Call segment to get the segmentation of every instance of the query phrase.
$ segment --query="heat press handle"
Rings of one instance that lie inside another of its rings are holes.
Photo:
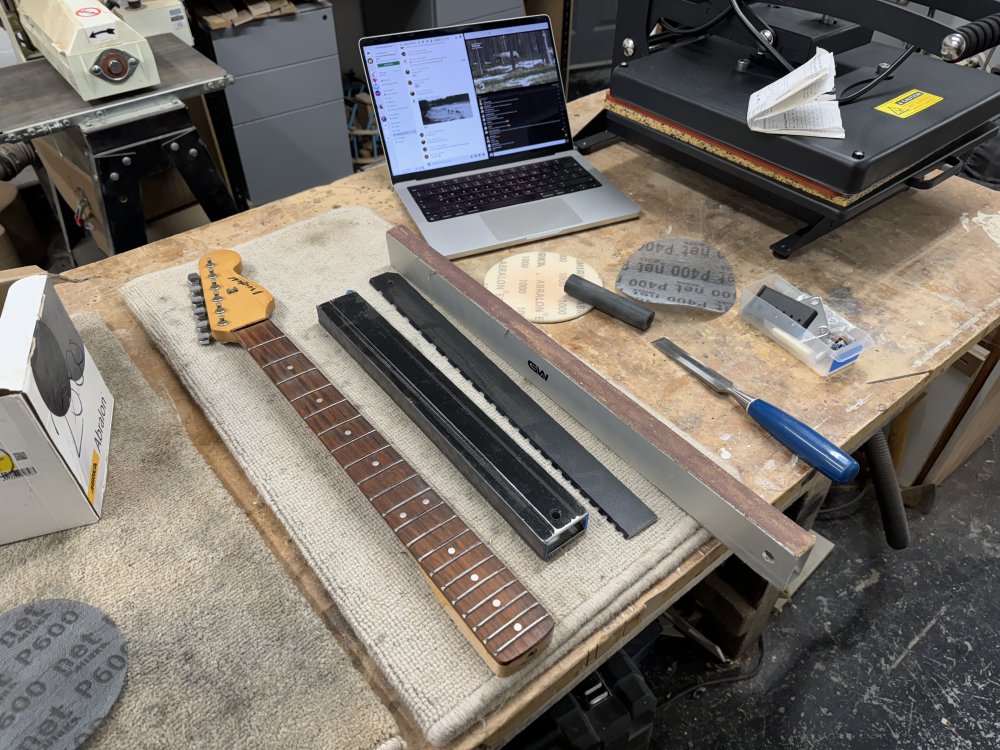
[[[824,475],[839,484],[848,483],[856,477],[860,468],[858,462],[816,431],[775,406],[760,399],[754,399],[747,407],[747,413],[770,434],[793,453]]]
[[[609,315],[641,331],[647,331],[650,327],[655,313],[636,303],[612,292],[577,275],[573,274],[568,277],[564,285],[565,293],[596,308]]]
[[[968,58],[1000,44],[1000,13],[995,13],[961,27],[945,38],[942,49],[942,56],[950,62],[957,62]]]

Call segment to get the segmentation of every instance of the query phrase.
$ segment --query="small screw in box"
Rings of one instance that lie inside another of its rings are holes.
[[[804,293],[779,276],[773,275],[743,288],[740,315],[746,320],[771,338],[821,376],[826,377],[855,362],[862,352],[875,344],[869,334],[854,325],[823,303],[821,298]]]

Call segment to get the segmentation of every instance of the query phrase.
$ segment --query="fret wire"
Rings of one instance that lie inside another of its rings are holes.
[[[498,570],[488,576],[477,583],[458,597],[453,603],[456,603],[491,579],[508,569],[504,566]]]
[[[541,622],[550,617],[549,613],[545,613],[539,618],[523,629],[516,634],[510,639],[496,650],[497,651],[492,652],[493,656],[497,656],[502,651]]]
[[[518,582],[516,578],[515,579],[499,588],[490,595],[483,599],[470,609],[463,615],[463,618],[467,616],[484,604],[494,598],[508,588]]]
[[[303,353],[299,351],[295,351],[294,353],[281,357],[266,364],[259,365],[263,368],[269,367],[282,361],[298,355]]]
[[[352,421],[360,416],[360,415],[355,408],[355,414],[342,421],[335,424],[325,429],[318,433],[315,433],[317,437],[319,437],[339,427],[348,422]],[[348,404],[353,408],[353,404]]]
[[[467,533],[472,533],[470,529],[467,527],[436,547],[417,558],[417,562],[422,562],[424,559],[455,540]]]
[[[288,400],[292,403],[300,399],[310,395],[324,388],[329,387],[333,387],[329,382],[326,384],[318,387],[301,395]]]
[[[381,491],[374,495],[368,498],[371,501],[373,501],[379,497],[389,492],[397,487],[413,478],[418,477],[418,474],[414,473],[386,489]]]
[[[512,618],[511,618],[493,633],[482,641],[484,644],[492,639],[506,628],[517,621],[521,617],[536,607],[541,606],[537,601]]]
[[[260,347],[287,337],[283,334],[282,334],[274,338],[247,348],[248,353],[249,352]]]
[[[454,577],[447,583],[442,586],[441,589],[443,591],[458,581],[468,573],[474,570],[491,559],[495,559],[495,554],[491,554],[484,558]]]
[[[318,367],[313,367],[288,378],[276,382],[275,385],[279,386],[283,384],[287,383],[310,372],[318,371]]]
[[[521,593],[502,606],[491,613],[487,617],[472,628],[474,632],[476,631],[492,619],[500,614],[510,606],[523,597],[530,593],[526,590]]]
[[[406,526],[445,504],[443,500],[436,505],[406,521],[399,526],[393,529],[394,532],[398,532]]]
[[[339,401],[330,404],[308,415],[303,417],[303,419],[309,419],[333,407],[343,403],[348,399],[344,398]]]
[[[353,438],[349,441],[339,446],[331,451],[330,450],[331,454],[335,454],[339,450],[352,444],[357,441],[374,433],[376,433],[376,429],[373,429],[363,434]],[[358,417],[354,417],[346,421],[351,421]],[[338,461],[339,463],[339,457],[337,457]],[[344,424],[343,422],[339,424]]]
[[[375,472],[355,482],[359,485],[376,477],[394,467],[406,461],[401,458],[386,466],[381,467]],[[380,451],[385,449],[383,447]]]
[[[421,534],[410,542],[406,544],[407,549],[415,543],[458,517],[453,513],[449,518],[425,532]]]
[[[350,468],[356,464],[374,455],[383,451],[387,448],[393,447],[387,443],[385,445],[370,452],[362,456],[348,464],[341,464],[345,469]]]
[[[395,505],[384,513],[380,514],[385,518],[396,509],[410,502],[426,492],[431,491],[431,488],[428,487],[412,495],[406,499]]]
[[[474,545],[470,547],[436,568],[429,575],[435,575],[446,567],[450,565],[469,552],[478,547],[483,546],[483,542],[479,541]]]

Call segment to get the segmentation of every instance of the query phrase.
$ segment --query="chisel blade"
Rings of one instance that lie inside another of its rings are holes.
[[[684,350],[666,338],[661,338],[653,342],[653,346],[697,376],[701,380],[718,393],[732,395],[734,388],[733,382],[719,373],[693,357]]]

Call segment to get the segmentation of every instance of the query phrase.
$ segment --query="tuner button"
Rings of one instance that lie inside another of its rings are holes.
[[[187,277],[189,282],[193,285],[200,285],[200,276],[196,273],[190,273]]]
[[[209,328],[209,324],[207,320],[199,320],[196,324],[197,329],[200,333],[204,333],[208,332]]]
[[[212,344],[212,339],[210,333],[198,333],[198,344],[206,346]]]
[[[204,295],[191,295],[192,304],[197,307],[198,306],[203,306],[205,303],[205,299]]]
[[[207,311],[206,307],[202,306],[196,306],[194,309],[194,313],[196,318],[203,319],[201,318],[207,319]]]

